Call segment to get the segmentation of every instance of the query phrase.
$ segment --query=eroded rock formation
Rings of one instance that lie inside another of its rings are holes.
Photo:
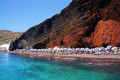
[[[17,49],[30,47],[37,48],[52,48],[56,46],[59,47],[87,47],[104,46],[109,45],[109,44],[113,46],[120,46],[120,0],[73,0],[70,4],[69,6],[68,6],[64,9],[58,14],[57,14],[51,18],[46,20],[40,24],[37,25],[31,28],[25,32],[22,36],[11,43],[10,50],[14,50]]]

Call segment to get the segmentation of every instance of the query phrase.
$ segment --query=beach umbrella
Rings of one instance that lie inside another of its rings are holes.
[[[92,50],[95,51],[95,49]]]
[[[106,48],[104,50],[106,51],[110,49]]]
[[[91,51],[95,51],[95,49],[91,49]]]
[[[16,49],[16,51],[19,51],[19,49]]]
[[[99,51],[103,49],[101,48],[96,49]]]
[[[73,49],[70,49],[71,52]]]
[[[88,49],[90,48],[85,48],[86,51],[90,50]]]
[[[22,49],[23,52],[25,49]]]
[[[80,48],[80,50],[84,50],[84,48]]]
[[[89,49],[92,51],[93,51],[93,49]]]
[[[74,49],[77,51],[78,49],[79,48]]]
[[[107,48],[109,49],[113,46],[108,45]]]
[[[38,51],[41,51],[41,49],[38,49]]]
[[[68,48],[68,50],[71,50],[71,48]]]
[[[103,47],[99,48],[102,50],[105,48]]]
[[[101,49],[99,48],[95,49],[98,51]]]
[[[34,51],[37,51],[37,49],[34,49]]]
[[[117,47],[113,47],[112,49],[117,49]]]
[[[32,51],[34,49],[29,49]]]

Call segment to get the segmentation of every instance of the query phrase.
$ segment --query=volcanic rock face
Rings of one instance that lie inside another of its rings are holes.
[[[61,14],[56,14],[56,15],[49,19],[48,19],[40,24],[33,27],[26,31],[22,36],[11,43],[10,50],[12,50],[30,47],[37,48],[52,48],[56,46],[59,47],[87,47],[104,46],[109,45],[109,44],[113,46],[120,46],[120,0],[73,0],[70,4],[69,6],[68,6],[59,13]]]

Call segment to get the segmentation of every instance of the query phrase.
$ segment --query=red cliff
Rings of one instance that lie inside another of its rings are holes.
[[[37,48],[52,48],[57,46],[60,47],[86,47],[105,46],[109,45],[116,46],[120,46],[120,0],[73,0],[70,4],[69,6],[68,6],[64,9],[58,14],[49,19],[46,20],[40,24],[37,25],[33,27],[28,30],[19,38],[12,42],[10,46],[10,50],[12,50],[30,47]]]

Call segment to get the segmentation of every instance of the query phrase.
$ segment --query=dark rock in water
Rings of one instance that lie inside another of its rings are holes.
[[[87,47],[104,46],[109,45],[109,44],[113,46],[120,46],[120,0],[73,0],[70,4],[69,6],[68,6],[59,13],[61,14],[57,14],[51,18],[46,20],[40,24],[37,25],[33,27],[28,30],[20,37],[13,42],[11,43],[10,50],[14,50],[17,49],[30,47],[37,48],[52,48],[56,46],[61,47]]]

